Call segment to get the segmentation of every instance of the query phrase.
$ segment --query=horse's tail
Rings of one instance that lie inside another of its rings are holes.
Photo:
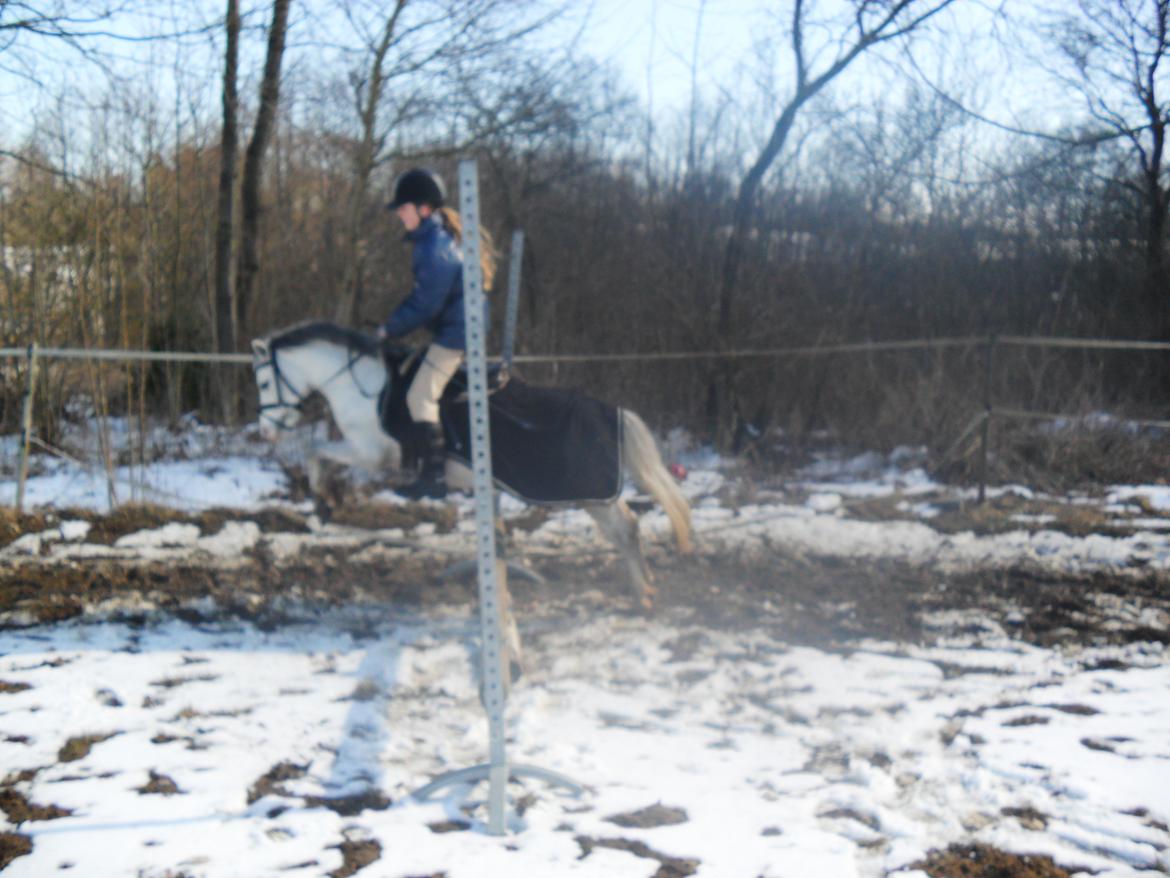
[[[663,461],[653,436],[644,421],[635,413],[626,409],[619,409],[622,418],[623,436],[623,464],[639,488],[653,497],[663,508],[671,522],[680,553],[688,554],[694,549],[691,540],[691,514],[689,505]]]

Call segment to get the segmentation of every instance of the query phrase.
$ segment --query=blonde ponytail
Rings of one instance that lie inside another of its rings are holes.
[[[486,291],[491,289],[495,277],[497,252],[491,235],[486,228],[480,226],[480,261],[483,289]],[[462,219],[456,210],[450,207],[445,206],[438,209],[445,229],[459,244],[463,239],[463,232]]]

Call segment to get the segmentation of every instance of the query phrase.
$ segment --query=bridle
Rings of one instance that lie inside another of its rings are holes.
[[[354,348],[349,348],[346,362],[326,379],[307,392],[303,392],[295,387],[281,368],[277,356],[278,348],[268,347],[268,358],[261,360],[257,358],[253,364],[254,375],[258,388],[260,384],[259,371],[266,367],[271,368],[276,392],[276,401],[271,403],[262,403],[258,410],[259,419],[267,421],[278,429],[286,431],[293,429],[291,425],[286,424],[284,414],[273,416],[270,412],[275,409],[285,412],[291,409],[303,415],[305,403],[313,391],[320,391],[339,376],[347,372],[353,373],[354,364],[362,358],[362,353]],[[361,394],[367,398],[373,398],[378,393],[370,394],[365,391],[354,374],[354,382]],[[285,399],[286,390],[291,399]]]
[[[259,375],[261,369],[267,367],[272,370],[272,378],[276,391],[276,402],[260,404],[258,412],[259,420],[265,420],[280,430],[289,430],[293,428],[286,423],[283,415],[273,416],[270,411],[277,408],[283,412],[291,409],[303,414],[304,405],[308,395],[300,391],[293,385],[280,367],[276,348],[269,348],[267,359],[262,360],[256,359],[253,364],[254,376],[258,387],[262,386]],[[291,402],[285,398],[285,390],[292,396]]]

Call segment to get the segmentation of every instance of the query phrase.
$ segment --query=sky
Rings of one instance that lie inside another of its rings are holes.
[[[757,0],[591,0],[576,7],[571,22],[588,22],[583,40],[589,52],[614,64],[645,106],[662,113],[686,111],[692,95],[692,59],[698,57],[700,95],[715,100],[720,85],[742,83],[761,45],[775,61],[772,67],[782,88],[790,85],[793,62],[788,42],[790,4],[762,3]],[[860,57],[841,79],[840,90],[872,100],[887,94],[891,72],[936,86],[996,122],[1023,127],[1061,126],[1082,108],[1037,65],[1044,50],[1025,44],[1023,21],[1035,23],[1044,3],[1025,0],[997,4],[973,0],[959,0],[930,23],[929,30],[913,40],[916,70],[898,49]],[[812,70],[824,70],[836,50],[833,40],[843,32],[838,22],[826,27],[830,13],[839,17],[843,3],[833,1],[811,4],[811,22],[805,34]],[[1000,7],[1013,17],[1010,28],[1000,16]]]
[[[550,30],[549,39],[557,44],[578,40],[581,50],[614,66],[629,90],[663,120],[686,109],[692,96],[692,58],[698,56],[699,92],[708,101],[719,101],[721,91],[741,100],[750,78],[761,75],[753,59],[758,43],[779,51],[770,73],[782,89],[791,79],[791,63],[783,19],[777,21],[776,5],[747,0],[590,0],[568,4],[563,18]],[[914,41],[921,73],[997,120],[1012,124],[1054,122],[1067,117],[1061,90],[1054,91],[1022,53],[1008,54],[997,40],[996,21],[984,3],[964,0],[938,18],[938,31]],[[195,28],[182,39],[182,55],[170,43],[93,41],[113,56],[112,68],[126,77],[131,101],[155,100],[162,107],[189,114],[194,100],[213,116],[218,96],[221,3],[205,0],[196,4],[156,3],[152,16],[118,20],[118,32],[130,36]],[[101,81],[100,72],[48,40],[24,40],[0,56],[0,116],[11,133],[43,122],[55,102],[43,95],[33,101],[27,80],[13,75],[12,70],[30,71],[47,82],[64,81],[82,85]],[[309,66],[349,29],[333,7],[306,6],[294,12],[289,61]],[[885,51],[880,58],[862,58],[842,79],[840,89],[850,99],[872,95],[895,67],[905,74],[914,74],[897,52]],[[807,51],[815,66],[826,63],[833,46],[828,40],[839,29],[810,26]],[[261,40],[245,41],[245,68],[260,66]],[[83,115],[68,101],[61,110],[70,124],[77,124]],[[1032,14],[1035,3],[1016,2],[1007,6],[1014,15]],[[960,56],[962,74],[942,74],[939,67],[952,64]],[[817,13],[841,7],[832,0],[813,7]],[[266,20],[264,3],[251,21],[258,26]],[[182,80],[185,96],[175,97],[174,81]]]

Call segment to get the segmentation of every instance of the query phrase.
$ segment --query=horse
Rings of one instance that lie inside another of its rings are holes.
[[[378,397],[400,377],[387,369],[380,341],[363,333],[330,323],[310,321],[252,340],[253,368],[259,396],[258,416],[262,436],[271,441],[298,425],[306,400],[316,392],[325,398],[342,439],[317,444],[311,452],[308,467],[310,491],[318,493],[324,460],[376,472],[401,467],[402,447],[383,429],[378,411]],[[670,521],[680,554],[692,552],[690,507],[664,464],[651,431],[637,413],[618,407],[622,438],[620,460],[622,470],[663,508]],[[620,495],[606,501],[584,500],[578,504],[587,511],[624,560],[631,586],[644,609],[651,610],[655,593],[654,578],[643,553],[637,519]],[[450,456],[445,467],[449,487],[470,492],[473,484],[471,468]]]

